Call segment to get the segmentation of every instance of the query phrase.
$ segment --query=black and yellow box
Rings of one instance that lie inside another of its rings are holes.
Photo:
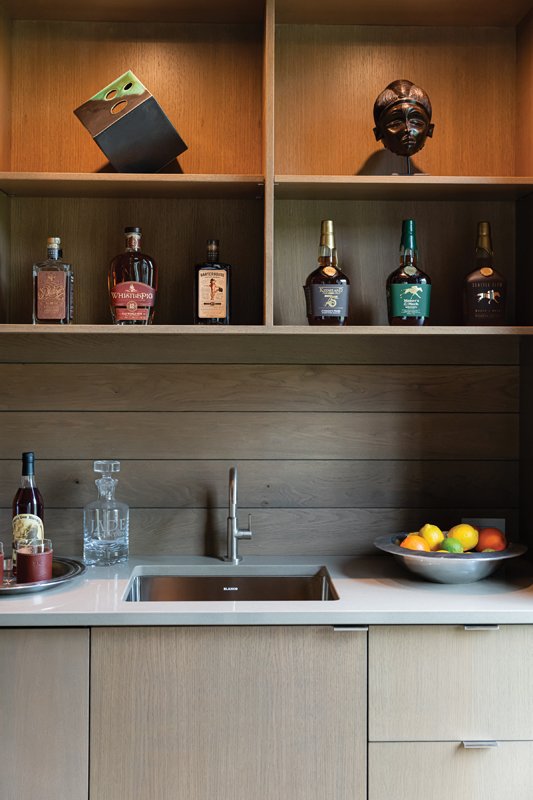
[[[91,135],[116,170],[122,172],[154,173],[163,168],[185,151],[187,147],[151,93],[131,71],[129,70],[73,111]]]

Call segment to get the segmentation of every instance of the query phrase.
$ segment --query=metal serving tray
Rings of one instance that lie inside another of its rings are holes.
[[[11,559],[6,559],[4,563],[4,580],[0,585],[0,595],[12,595],[44,591],[42,590],[50,589],[69,581],[81,575],[86,571],[86,567],[82,562],[75,559],[60,557],[54,557],[52,564],[52,579],[30,583],[17,584],[11,574]]]

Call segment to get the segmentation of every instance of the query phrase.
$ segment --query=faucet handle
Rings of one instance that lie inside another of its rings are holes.
[[[248,515],[248,529],[238,530],[239,538],[244,539],[251,539],[252,537],[252,531],[251,522],[252,516],[250,512]]]

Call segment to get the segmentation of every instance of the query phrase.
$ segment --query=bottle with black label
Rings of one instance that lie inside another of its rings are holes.
[[[410,219],[402,221],[402,233],[400,247],[400,266],[387,278],[386,287],[389,325],[404,325],[421,326],[426,324],[430,312],[431,280],[429,276],[418,268],[418,254],[416,238],[416,227],[415,220]]]
[[[195,297],[194,320],[195,324],[217,324],[228,325],[230,320],[230,281],[231,265],[219,261],[219,240],[212,239],[207,241],[207,252],[206,261],[195,265]]]
[[[493,266],[493,255],[490,222],[478,222],[478,228],[475,255],[475,270],[468,274],[465,279],[463,298],[463,317],[466,325],[506,325],[506,301],[507,297],[506,280]]]
[[[35,457],[33,452],[24,452],[22,456],[22,472],[19,489],[14,497],[12,511],[13,571],[16,572],[16,564],[14,543],[21,539],[44,539],[44,508],[43,499],[35,481],[34,468]]]
[[[304,288],[307,311],[307,318],[310,325],[325,325],[342,326],[347,324],[349,309],[349,280],[338,266],[333,225],[333,220],[322,220],[321,225],[321,232],[319,250],[318,266],[307,278]]]

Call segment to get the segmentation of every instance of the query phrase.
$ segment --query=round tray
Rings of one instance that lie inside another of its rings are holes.
[[[474,582],[489,576],[497,570],[506,560],[520,556],[528,550],[525,545],[509,543],[506,550],[496,552],[460,554],[429,552],[409,550],[400,547],[399,544],[407,534],[403,533],[391,536],[387,535],[379,537],[374,543],[377,548],[390,554],[408,570],[419,577],[432,582],[456,584]]]
[[[48,580],[29,583],[16,584],[15,578],[11,577],[11,559],[5,559],[4,574],[10,576],[0,584],[0,594],[21,594],[33,592],[37,592],[53,588],[81,575],[86,571],[86,567],[82,562],[75,559],[60,557],[54,557],[52,564],[52,578]]]

